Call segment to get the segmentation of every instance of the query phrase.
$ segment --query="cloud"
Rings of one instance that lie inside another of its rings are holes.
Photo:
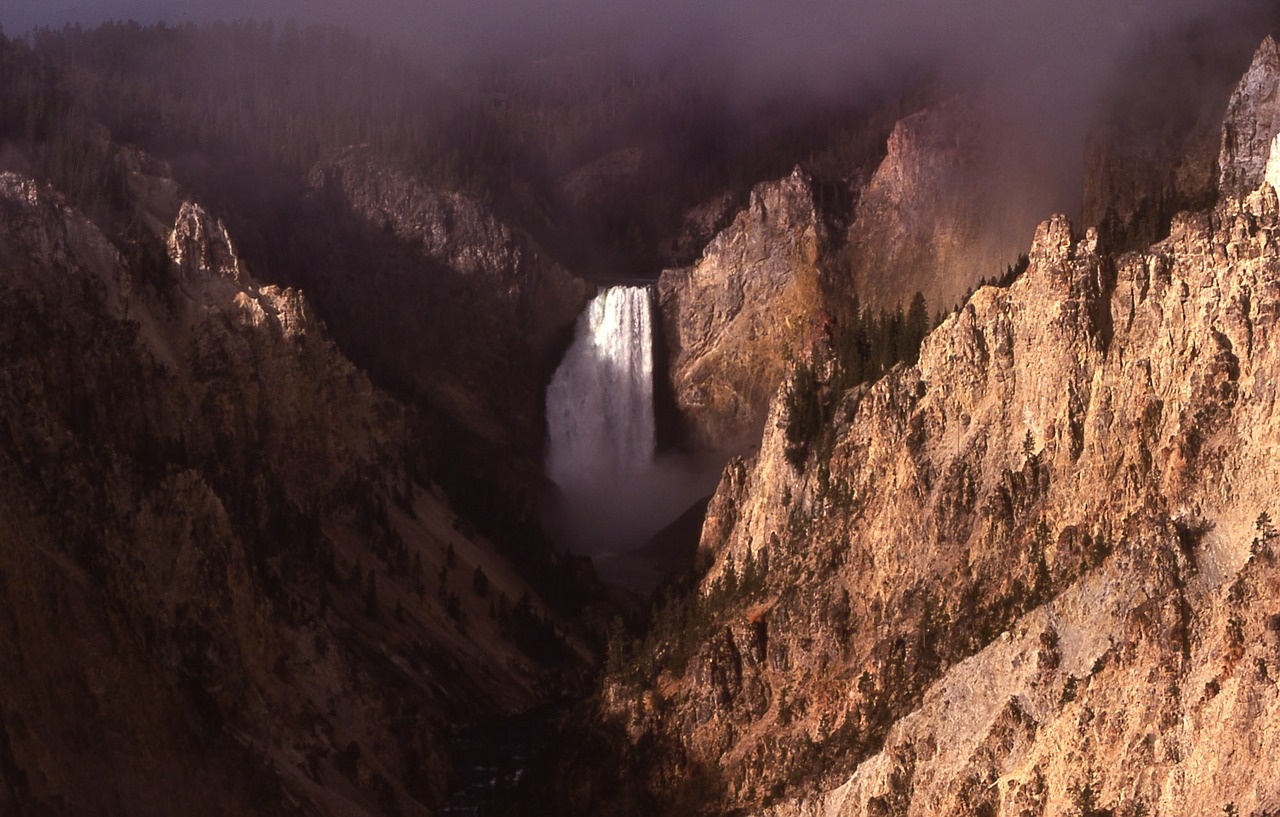
[[[834,73],[853,74],[874,70],[900,57],[947,50],[971,62],[1038,59],[1082,65],[1130,40],[1135,33],[1158,29],[1214,7],[1210,0],[1072,0],[987,0],[981,3],[959,3],[952,0],[657,0],[288,0],[201,2],[194,0],[0,0],[0,22],[13,31],[76,20],[90,25],[109,19],[134,18],[144,22],[261,17],[349,25],[434,50],[453,60],[515,49],[531,52],[586,45],[605,36],[636,53],[688,46],[712,47],[761,76],[774,71],[789,80],[812,82]]]
[[[1203,14],[1234,15],[1239,9],[1265,6],[1270,0],[985,0],[976,3],[945,0],[283,0],[209,2],[190,0],[0,0],[0,23],[10,32],[71,21],[93,24],[115,18],[177,22],[254,17],[349,26],[392,41],[428,61],[447,68],[499,58],[518,61],[588,49],[617,54],[640,68],[673,64],[712,66],[732,81],[728,92],[752,99],[783,96],[838,97],[893,85],[911,67],[929,63],[943,81],[979,91],[1019,152],[1031,155],[1039,175],[1078,190],[1080,154],[1095,102],[1122,61],[1146,43]]]
[[[1016,77],[1042,88],[1078,84],[1104,71],[1143,34],[1159,32],[1222,4],[1204,0],[990,0],[968,3],[951,0],[514,0],[225,0],[218,2],[189,0],[0,0],[0,23],[12,34],[36,25],[95,24],[111,19],[179,22],[253,17],[296,18],[299,22],[345,25],[383,37],[447,65],[509,55],[525,57],[606,43],[636,61],[653,61],[700,51],[731,66],[744,83],[791,90],[837,90],[897,71],[902,64],[938,58],[946,70],[987,74],[1002,68],[1004,78]]]

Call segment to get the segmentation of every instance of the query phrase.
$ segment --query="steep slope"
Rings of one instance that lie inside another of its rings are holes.
[[[1082,222],[1097,228],[1109,248],[1142,249],[1167,236],[1172,217],[1182,210],[1212,207],[1219,184],[1219,154],[1223,147],[1223,120],[1229,100],[1257,47],[1257,32],[1280,27],[1280,10],[1270,4],[1245,2],[1232,3],[1149,43],[1119,67],[1113,88],[1100,102],[1088,140],[1085,157]]]
[[[529,235],[497,218],[488,206],[468,195],[436,189],[366,147],[354,147],[312,168],[304,188],[291,194],[284,215],[264,206],[278,220],[264,259],[264,275],[306,291],[341,349],[378,384],[412,407],[438,481],[447,486],[458,508],[483,523],[486,532],[505,541],[518,541],[537,525],[531,514],[541,487],[540,460],[544,437],[543,392],[591,287],[552,261]]]
[[[744,451],[757,441],[769,399],[783,376],[785,359],[800,347],[821,307],[819,282],[821,257],[829,250],[827,231],[815,205],[812,179],[798,168],[789,177],[755,187],[747,207],[712,240],[695,266],[663,271],[657,287],[671,393],[679,414],[682,440],[699,449],[720,452]]]
[[[588,294],[588,286],[544,256],[528,236],[501,223],[479,203],[463,195],[435,191],[386,164],[369,151],[357,148],[312,170],[309,181],[314,192],[326,205],[352,213],[363,225],[392,238],[392,246],[322,284],[334,302],[329,306],[348,331],[372,333],[372,344],[398,379],[441,406],[448,415],[484,438],[537,448],[541,437],[541,386],[546,382]],[[351,249],[334,245],[323,253],[338,258]],[[344,238],[329,235],[327,245]],[[374,281],[364,279],[372,265]],[[366,325],[376,315],[376,329]]]
[[[955,98],[925,108],[900,120],[889,137],[887,154],[860,195],[848,233],[848,282],[840,281],[842,292],[856,291],[865,304],[892,309],[908,303],[917,290],[924,293],[929,302],[945,309],[958,302],[980,279],[998,274],[1016,255],[1017,245],[1010,242],[1008,212],[994,206],[993,174],[987,154],[993,141],[966,100]]]
[[[905,654],[888,662],[909,668],[905,677],[887,679],[874,662],[853,663],[867,675],[804,687],[849,694],[851,706],[821,706],[822,717],[868,732],[862,708],[900,684],[918,697],[884,723],[883,744],[838,786],[786,798],[767,813],[861,814],[886,808],[905,813],[1211,813],[1233,804],[1242,814],[1267,812],[1280,806],[1273,770],[1277,757],[1276,638],[1268,623],[1280,586],[1270,545],[1275,533],[1264,515],[1274,501],[1276,339],[1272,331],[1280,293],[1275,192],[1269,187],[1244,207],[1236,200],[1216,213],[1179,218],[1167,243],[1109,264],[1055,221],[1039,232],[1028,276],[1006,292],[985,290],[927,342],[919,367],[889,379],[867,396],[897,402],[891,410],[859,411],[837,448],[831,472],[847,473],[841,451],[858,452],[859,420],[879,417],[872,440],[887,419],[902,443],[878,471],[895,475],[897,513],[912,508],[923,522],[898,533],[875,523],[874,499],[868,503],[867,528],[852,527],[849,540],[888,610],[924,592]],[[1002,601],[1003,612],[969,609],[964,598],[977,587],[976,597]],[[954,645],[977,629],[984,647],[970,657]],[[919,377],[918,401],[889,398]],[[822,723],[810,717],[806,725],[822,740]],[[868,474],[853,481],[858,496]]]
[[[1223,126],[1218,161],[1218,188],[1226,195],[1242,197],[1262,183],[1272,138],[1280,128],[1280,49],[1271,37],[1267,37],[1257,51],[1251,64],[1230,98]]]
[[[0,641],[0,812],[19,814],[426,814],[442,800],[450,773],[443,742],[452,725],[537,703],[584,663],[585,652],[491,545],[466,530],[430,480],[403,412],[339,354],[299,291],[257,285],[241,263],[223,225],[185,196],[159,162],[114,146],[113,186],[130,209],[119,214],[128,231],[106,233],[49,188],[12,174],[0,175],[0,519],[0,593],[6,614]]]
[[[788,460],[788,379],[774,401],[758,454],[730,464],[709,509],[701,543],[709,567],[689,600],[667,604],[644,642],[614,652],[610,674],[590,714],[584,757],[613,751],[608,774],[559,777],[560,795],[582,813],[936,814],[1138,814],[1271,813],[1280,808],[1276,620],[1280,581],[1273,553],[1280,417],[1276,412],[1280,259],[1276,192],[1267,184],[1245,200],[1227,195],[1216,211],[1178,216],[1169,239],[1143,253],[1111,258],[1057,217],[1037,229],[1027,272],[1007,289],[984,288],[926,340],[918,363],[842,395],[818,383],[835,419],[813,439],[799,469]],[[809,357],[829,383],[841,362],[819,342]]]
[[[887,151],[867,183],[843,201],[799,167],[787,178],[755,186],[748,205],[716,236],[693,266],[664,271],[658,284],[669,375],[682,441],[700,449],[740,453],[754,447],[771,397],[781,379],[786,361],[837,324],[853,324],[858,305],[892,313],[922,292],[928,304],[950,306],[982,278],[998,275],[1018,252],[1008,241],[1008,214],[994,211],[987,168],[989,141],[968,102],[954,97],[900,119],[889,136]]]

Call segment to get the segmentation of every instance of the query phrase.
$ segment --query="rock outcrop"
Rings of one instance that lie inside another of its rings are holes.
[[[1214,205],[1219,184],[1218,158],[1223,145],[1223,123],[1227,105],[1257,47],[1256,35],[1243,33],[1266,30],[1280,23],[1280,12],[1263,4],[1247,4],[1229,14],[1217,13],[1186,23],[1129,56],[1116,72],[1111,91],[1099,102],[1086,146],[1082,224],[1097,227],[1106,246],[1115,250],[1142,250],[1167,236],[1172,218],[1180,211],[1205,209]]]
[[[1147,252],[1110,260],[1071,238],[1064,220],[1047,223],[1038,233],[1029,274],[1007,291],[985,290],[927,341],[920,364],[872,388],[839,442],[831,480],[850,472],[836,464],[845,445],[856,461],[874,460],[881,429],[897,428],[890,461],[871,462],[850,487],[866,504],[847,541],[887,610],[925,596],[901,662],[915,670],[887,680],[875,660],[848,668],[850,706],[831,720],[868,732],[858,698],[896,695],[895,684],[918,688],[919,698],[884,725],[883,741],[846,777],[763,809],[766,814],[862,814],[895,802],[906,813],[1077,813],[1082,809],[1179,814],[1218,812],[1230,804],[1241,813],[1268,813],[1280,805],[1280,792],[1268,770],[1275,761],[1275,637],[1266,621],[1280,591],[1270,523],[1278,428],[1270,382],[1280,359],[1272,327],[1280,288],[1275,197],[1267,190],[1243,208],[1237,199],[1214,213],[1180,217],[1169,240]],[[901,534],[879,524],[886,493],[867,484],[872,471],[889,476],[898,497],[887,502],[923,521]],[[987,632],[972,655],[955,654],[954,642],[978,627]],[[1005,606],[994,621],[962,600],[977,587],[976,597]],[[1010,584],[991,570],[999,562],[1012,569],[1014,595],[1001,597]],[[889,424],[862,425],[894,403]],[[770,628],[770,643],[795,641]]]
[[[671,390],[680,418],[683,441],[698,449],[720,452],[742,452],[758,441],[769,400],[783,376],[786,358],[801,347],[821,306],[819,266],[829,237],[815,207],[812,180],[798,168],[788,178],[756,186],[747,207],[706,248],[700,260],[691,267],[663,271],[658,283],[658,298]]]
[[[1272,142],[1270,149],[1270,153],[1264,173],[1264,179],[1265,183],[1271,185],[1273,189],[1280,191],[1280,133]]]
[[[7,814],[430,814],[441,803],[451,774],[444,741],[452,725],[541,702],[585,657],[581,644],[552,633],[557,617],[487,541],[466,533],[421,462],[403,410],[341,356],[299,291],[257,284],[241,262],[221,222],[182,195],[159,163],[126,150],[117,155],[118,186],[135,209],[121,220],[145,229],[125,235],[106,232],[47,187],[12,174],[0,175],[0,545],[0,603],[6,612],[0,643],[0,810]]]
[[[318,200],[317,226],[317,267],[303,277],[342,346],[352,348],[358,361],[430,404],[481,441],[537,454],[544,434],[542,391],[571,335],[573,325],[586,300],[590,288],[545,256],[529,236],[504,224],[478,202],[464,195],[433,190],[382,162],[368,150],[355,147],[337,159],[313,168],[309,181]],[[353,214],[356,224],[333,224],[335,211]],[[341,260],[361,251],[368,252],[354,264]]]
[[[929,304],[950,306],[983,277],[997,277],[1018,253],[1007,240],[1007,227],[989,207],[994,192],[984,180],[985,147],[978,120],[962,100],[952,99],[899,120],[890,137],[887,154],[856,200],[851,217],[834,218],[818,206],[814,180],[799,168],[788,179],[757,185],[746,208],[707,246],[699,262],[689,267],[664,271],[658,285],[672,392],[681,422],[682,441],[695,448],[734,453],[754,447],[772,395],[784,371],[784,362],[851,315],[844,314],[854,303],[874,310],[906,308],[919,291]]]
[[[679,228],[660,246],[660,256],[671,260],[667,263],[677,266],[687,266],[695,263],[712,239],[728,227],[747,201],[731,192],[725,192],[689,209],[681,216]]]
[[[1271,37],[1267,37],[1257,51],[1249,68],[1231,96],[1222,129],[1221,146],[1218,159],[1219,188],[1224,195],[1242,197],[1258,187],[1262,182],[1273,136],[1280,130],[1280,49]]]
[[[648,639],[617,659],[591,717],[607,727],[628,784],[569,788],[571,801],[589,813],[624,813],[658,782],[684,814],[703,808],[769,815],[1004,814],[1271,814],[1280,808],[1276,734],[1280,733],[1279,563],[1274,522],[1280,427],[1275,384],[1280,381],[1280,222],[1275,191],[1266,185],[1244,199],[1227,196],[1217,210],[1179,215],[1168,239],[1144,252],[1110,257],[1059,216],[1037,229],[1028,271],[1008,288],[985,287],[926,339],[918,362],[844,394],[824,391],[834,417],[799,468],[787,458],[787,381],[774,399],[759,453],[731,463],[709,508],[701,545],[711,565],[691,599],[660,612]]]
[[[991,174],[985,169],[983,128],[965,101],[955,98],[900,119],[890,136],[886,156],[859,197],[847,238],[850,282],[839,281],[845,293],[856,292],[864,304],[891,309],[909,303],[916,291],[923,292],[929,303],[948,309],[982,278],[998,276],[1015,257],[1018,245],[1010,242],[1004,212],[992,212]]]

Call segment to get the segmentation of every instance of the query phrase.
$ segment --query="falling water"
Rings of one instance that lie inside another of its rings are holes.
[[[566,492],[595,489],[643,471],[652,463],[654,450],[653,365],[650,288],[617,286],[602,290],[578,319],[575,338],[547,390],[547,417],[549,437],[547,464],[548,475]]]
[[[714,489],[723,461],[704,462],[680,453],[655,456],[653,368],[653,295],[650,288],[618,286],[601,291],[578,320],[575,339],[547,389],[548,444],[546,470],[558,488],[547,508],[547,521],[557,539],[575,552],[591,556],[602,579],[647,594],[679,560],[650,549],[653,536]]]

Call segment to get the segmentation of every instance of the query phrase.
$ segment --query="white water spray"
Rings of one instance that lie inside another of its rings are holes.
[[[645,470],[652,463],[655,442],[653,400],[652,295],[648,287],[611,287],[601,292],[579,318],[574,341],[547,389],[548,440],[547,473],[567,494],[598,488]]]
[[[547,389],[548,444],[546,470],[560,490],[551,498],[547,519],[557,539],[577,553],[591,556],[602,578],[644,593],[653,588],[673,563],[671,557],[646,551],[653,535],[714,489],[723,462],[704,464],[682,455],[655,456],[653,373],[653,293],[648,287],[614,287],[601,291],[578,320],[575,339]]]

